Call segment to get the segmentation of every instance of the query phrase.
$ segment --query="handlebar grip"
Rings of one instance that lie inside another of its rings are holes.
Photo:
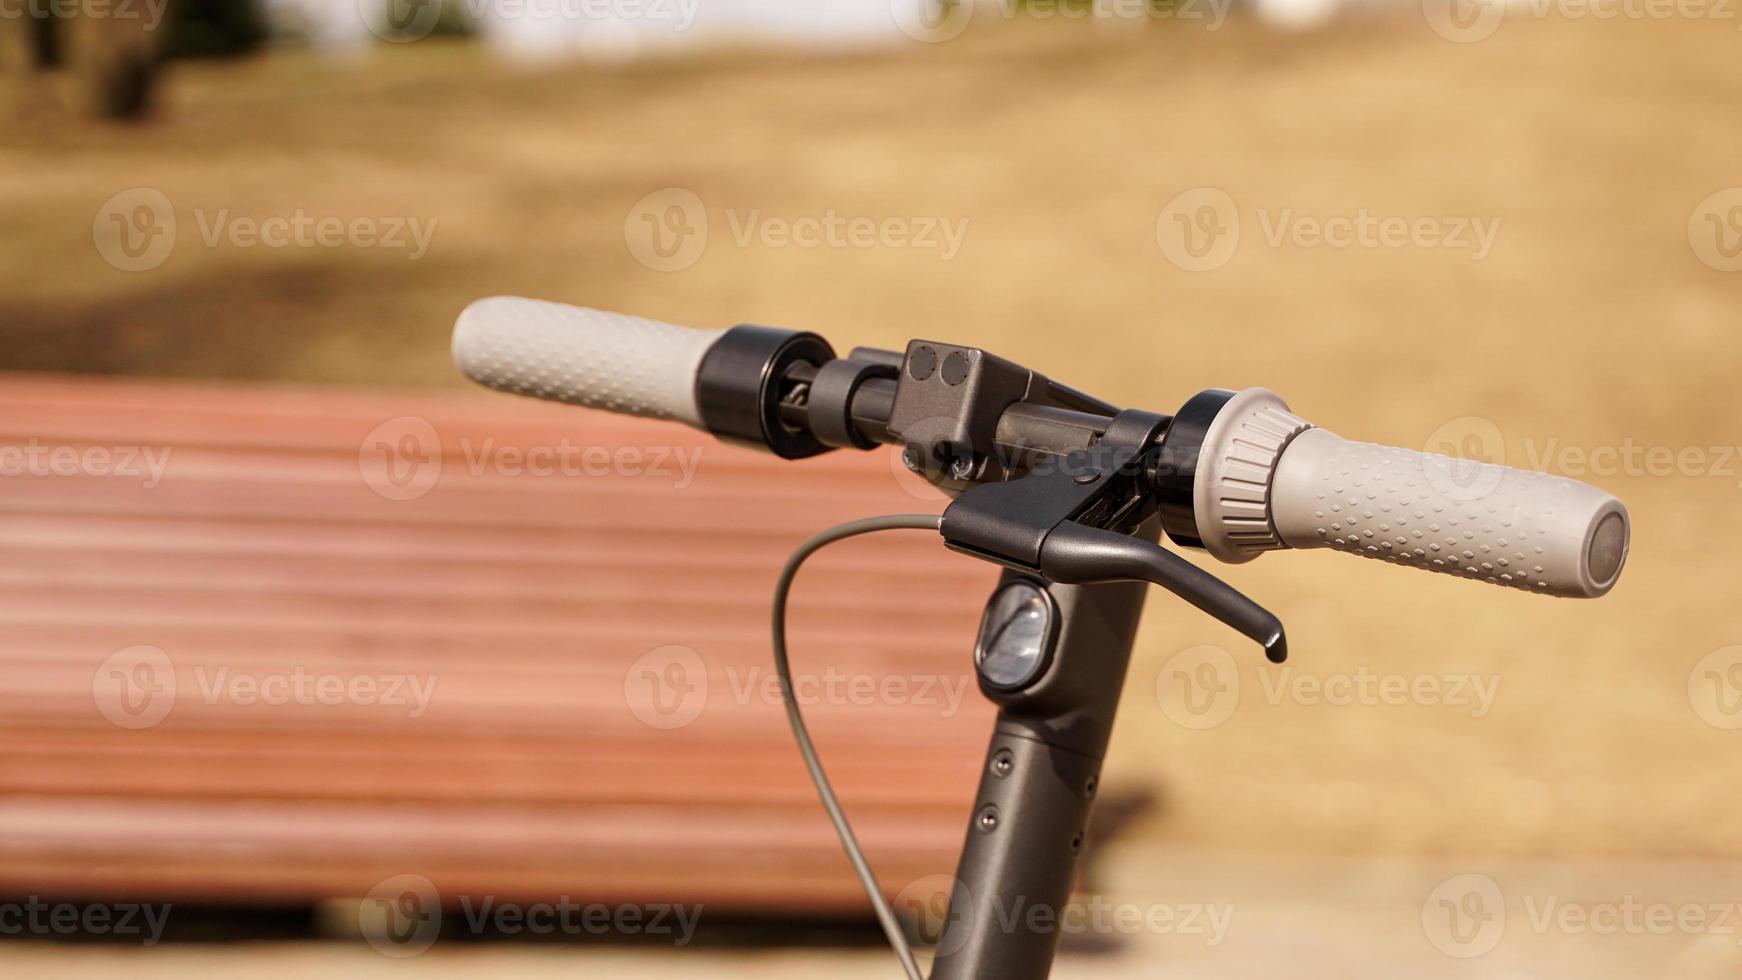
[[[1626,508],[1616,497],[1589,485],[1562,477],[1432,454],[1347,440],[1323,429],[1309,428],[1292,437],[1276,462],[1270,493],[1270,517],[1283,544],[1296,548],[1326,547],[1396,563],[1559,596],[1594,597],[1607,593],[1617,579],[1629,548],[1629,523]]]
[[[452,350],[456,365],[472,380],[501,391],[643,417],[678,420],[697,427],[703,426],[695,388],[702,360],[725,330],[691,329],[644,318],[543,301],[511,297],[494,297],[475,301],[460,314],[453,333]]]

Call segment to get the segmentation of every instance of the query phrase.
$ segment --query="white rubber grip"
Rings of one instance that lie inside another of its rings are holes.
[[[1413,451],[1350,441],[1322,429],[1310,428],[1293,437],[1278,459],[1271,484],[1270,513],[1281,542],[1293,548],[1326,547],[1401,564],[1561,596],[1594,597],[1606,593],[1617,579],[1628,551],[1628,512],[1617,498],[1595,487],[1561,477]]]
[[[495,297],[475,301],[459,315],[452,340],[453,357],[458,368],[471,379],[497,390],[637,416],[675,420],[702,427],[694,388],[702,359],[725,330],[698,330],[633,316],[556,303],[512,297]]]

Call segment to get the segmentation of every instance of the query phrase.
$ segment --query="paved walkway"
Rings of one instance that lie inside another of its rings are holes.
[[[1739,868],[1705,863],[1569,863],[1449,861],[1431,863],[1165,856],[1142,852],[1116,855],[1105,894],[1084,899],[1062,954],[1055,972],[1057,980],[1147,978],[1449,978],[1722,978],[1742,972]],[[700,940],[682,949],[578,943],[436,945],[411,961],[388,959],[360,941],[163,947],[146,954],[113,946],[0,944],[0,963],[10,975],[77,978],[127,975],[135,980],[243,975],[262,978],[373,977],[481,978],[606,977],[639,980],[674,978],[894,978],[899,972],[888,952],[875,946],[745,949]]]

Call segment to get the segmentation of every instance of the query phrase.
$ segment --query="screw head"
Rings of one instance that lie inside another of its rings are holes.
[[[999,813],[995,804],[988,804],[979,811],[975,823],[978,830],[984,833],[988,833],[996,829],[999,823]]]

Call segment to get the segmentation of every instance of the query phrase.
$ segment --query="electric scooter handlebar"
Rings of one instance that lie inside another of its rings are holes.
[[[451,343],[456,364],[472,380],[501,391],[636,416],[671,419],[702,428],[694,384],[704,356],[725,331],[693,329],[644,318],[555,303],[509,297],[495,297],[474,302],[459,316]]]
[[[951,491],[1017,474],[1035,461],[1094,445],[1116,413],[1113,407],[976,349],[915,340],[905,353],[857,350],[842,359],[816,334],[753,326],[698,331],[643,318],[527,299],[498,297],[477,301],[460,314],[453,338],[455,363],[472,379],[497,390],[634,415],[678,420],[731,441],[798,458],[842,447],[904,444],[910,465]],[[1264,389],[1202,391],[1168,420],[1147,466],[1163,525],[1176,543],[1204,548],[1221,561],[1244,562],[1272,549],[1321,547],[1546,594],[1577,597],[1603,596],[1618,578],[1628,550],[1630,521],[1623,503],[1600,489],[1567,478],[1347,440],[1293,415],[1279,397]]]

